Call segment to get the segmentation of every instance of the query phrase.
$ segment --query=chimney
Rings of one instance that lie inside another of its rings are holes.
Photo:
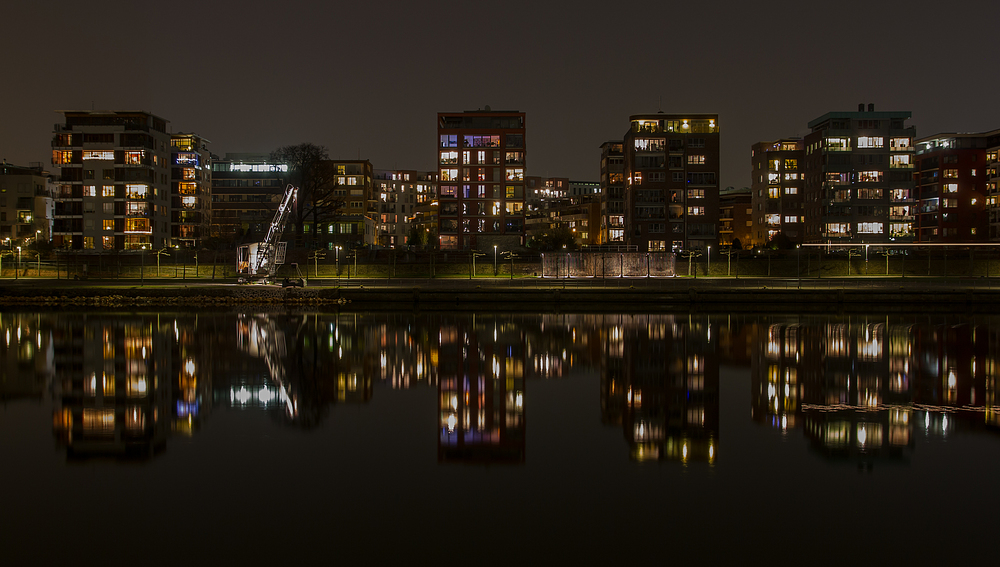
[[[869,103],[868,106],[868,112],[873,112],[875,111],[875,107],[874,103]]]
[[[864,110],[864,103],[859,103],[858,106],[858,110],[859,112],[863,112]]]

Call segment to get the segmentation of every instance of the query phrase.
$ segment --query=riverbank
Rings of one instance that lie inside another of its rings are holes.
[[[310,308],[352,311],[413,311],[600,312],[604,311],[641,312],[692,311],[738,313],[771,312],[817,313],[839,312],[850,313],[871,312],[874,308],[882,312],[1000,312],[1000,282],[985,279],[897,278],[800,280],[787,278],[732,279],[728,278],[646,278],[603,280],[563,280],[524,278],[511,280],[495,278],[477,280],[455,279],[362,280],[312,279],[306,288],[204,282],[132,282],[120,280],[76,282],[22,279],[0,283],[0,306],[139,308],[218,308],[265,306],[280,308]]]

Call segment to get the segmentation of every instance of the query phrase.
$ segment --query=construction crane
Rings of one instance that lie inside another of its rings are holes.
[[[237,250],[237,271],[240,283],[270,283],[278,266],[284,263],[287,242],[277,242],[283,233],[292,209],[294,209],[298,188],[288,184],[282,199],[271,223],[264,241],[241,246]]]

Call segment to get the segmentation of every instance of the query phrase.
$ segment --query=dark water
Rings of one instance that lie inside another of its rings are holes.
[[[286,564],[307,561],[514,563],[720,561],[748,563],[947,562],[995,556],[1000,445],[997,383],[998,321],[997,317],[891,316],[807,318],[784,316],[633,315],[128,313],[124,312],[0,313],[0,463],[2,556],[7,564],[132,562],[170,564],[214,561]]]

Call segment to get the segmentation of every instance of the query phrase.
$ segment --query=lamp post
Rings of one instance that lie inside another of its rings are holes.
[[[21,247],[17,245],[17,258],[15,274],[15,279],[18,279],[19,275],[18,273],[20,268],[21,254]]]
[[[334,248],[336,248],[336,273],[339,280],[340,273],[339,260],[339,253],[342,247],[338,245]]]
[[[494,275],[495,277],[499,274],[498,273],[497,254],[498,246],[494,244]]]
[[[868,273],[868,259],[869,245],[865,243],[865,275],[869,274]]]
[[[710,275],[711,252],[711,245],[707,245],[707,257],[706,276]]]

